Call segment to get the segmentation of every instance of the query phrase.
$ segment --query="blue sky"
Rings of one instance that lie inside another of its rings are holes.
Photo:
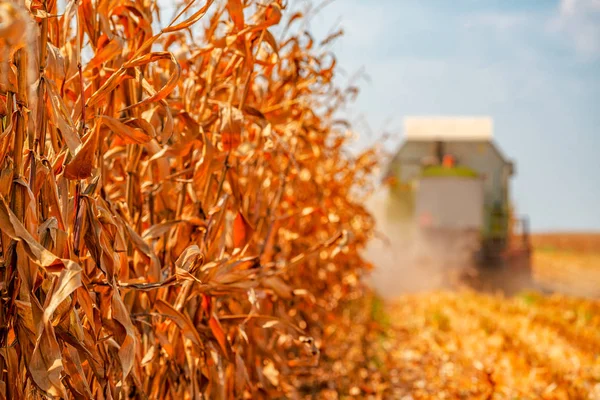
[[[386,131],[394,138],[387,141],[386,149],[392,151],[401,141],[403,116],[409,115],[489,115],[494,119],[495,139],[505,154],[516,161],[517,175],[513,182],[513,198],[519,213],[529,215],[534,230],[600,230],[600,0],[337,0],[328,5],[312,20],[310,28],[318,39],[341,26],[346,34],[331,46],[348,78],[363,67],[369,79],[360,81],[361,92],[358,99],[347,111],[360,137],[356,145],[362,147],[372,144]]]

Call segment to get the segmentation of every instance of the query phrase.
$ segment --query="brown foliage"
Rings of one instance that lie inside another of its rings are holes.
[[[333,83],[335,59],[300,29],[285,29],[281,39],[276,39],[274,26],[285,20],[297,27],[302,14],[288,14],[282,1],[188,1],[166,26],[155,1],[69,1],[62,11],[53,0],[32,0],[24,6],[0,2],[0,222],[1,234],[0,295],[0,397],[9,399],[44,397],[113,399],[118,398],[294,398],[334,360],[319,364],[319,351],[338,344],[324,341],[340,322],[338,311],[345,300],[360,296],[360,275],[368,268],[357,252],[371,233],[372,219],[352,196],[364,187],[376,154],[368,152],[355,159],[341,150],[348,136],[332,118],[355,89],[339,90]],[[344,329],[352,329],[346,316]],[[358,369],[349,365],[347,375]]]

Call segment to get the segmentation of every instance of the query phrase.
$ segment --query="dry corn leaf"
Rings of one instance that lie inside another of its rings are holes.
[[[135,144],[133,143],[141,144],[146,143],[152,139],[149,133],[137,127],[126,124],[117,119],[107,116],[100,116],[99,119],[124,141],[124,143]],[[130,123],[134,121],[128,121]]]
[[[207,0],[205,4],[198,10],[187,19],[184,21],[175,25],[172,25],[175,21],[172,22],[171,25],[166,28],[161,31],[163,33],[168,33],[177,31],[189,28],[191,26],[200,20],[206,13],[213,2],[213,0]],[[188,9],[195,1],[191,1],[184,9]]]
[[[98,143],[98,136],[97,129],[92,129],[84,139],[84,143],[78,148],[73,158],[64,168],[64,175],[69,179],[75,180],[78,179],[86,179],[90,177],[95,166],[95,162]]]
[[[227,9],[231,18],[232,19],[237,30],[242,30],[244,27],[244,17],[242,0],[227,0]]]
[[[209,325],[211,330],[213,334],[220,346],[222,350],[224,355],[228,355],[228,350],[227,339],[220,323],[213,312],[209,320]]]
[[[247,244],[251,237],[253,232],[252,228],[246,219],[241,212],[238,212],[234,220],[233,233],[233,237],[234,247],[239,248],[243,248]]]
[[[167,303],[162,300],[158,300],[155,305],[158,312],[167,317],[171,320],[181,329],[182,335],[191,341],[200,349],[202,348],[202,341],[198,332],[188,317],[184,315],[180,312],[176,310],[173,306]]]

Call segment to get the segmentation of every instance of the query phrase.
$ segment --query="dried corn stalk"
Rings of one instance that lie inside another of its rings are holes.
[[[281,1],[191,1],[181,5],[170,22],[155,1],[97,0],[68,1],[62,10],[54,0],[35,0],[24,3],[0,3],[0,227],[1,231],[0,397],[11,399],[45,397],[113,399],[130,397],[155,399],[298,398],[312,378],[320,373],[319,353],[336,322],[341,303],[360,294],[360,276],[368,267],[357,253],[371,231],[372,219],[352,197],[354,188],[364,188],[376,155],[370,151],[355,159],[341,151],[347,136],[332,116],[355,90],[340,90],[333,85],[335,60],[298,27],[303,14],[287,12]]]

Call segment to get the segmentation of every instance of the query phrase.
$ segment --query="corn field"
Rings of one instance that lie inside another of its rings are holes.
[[[359,304],[352,315],[340,311],[364,293],[360,277],[371,268],[358,254],[371,234],[373,222],[359,200],[369,189],[369,178],[378,156],[372,149],[354,157],[342,148],[350,138],[348,122],[336,120],[339,111],[356,95],[356,88],[335,86],[336,62],[328,47],[338,33],[318,41],[306,29],[318,7],[296,10],[280,0],[192,0],[175,4],[173,18],[154,0],[34,0],[0,3],[0,398],[147,399],[311,398],[321,391],[376,393],[378,378],[368,351],[370,312]]]

